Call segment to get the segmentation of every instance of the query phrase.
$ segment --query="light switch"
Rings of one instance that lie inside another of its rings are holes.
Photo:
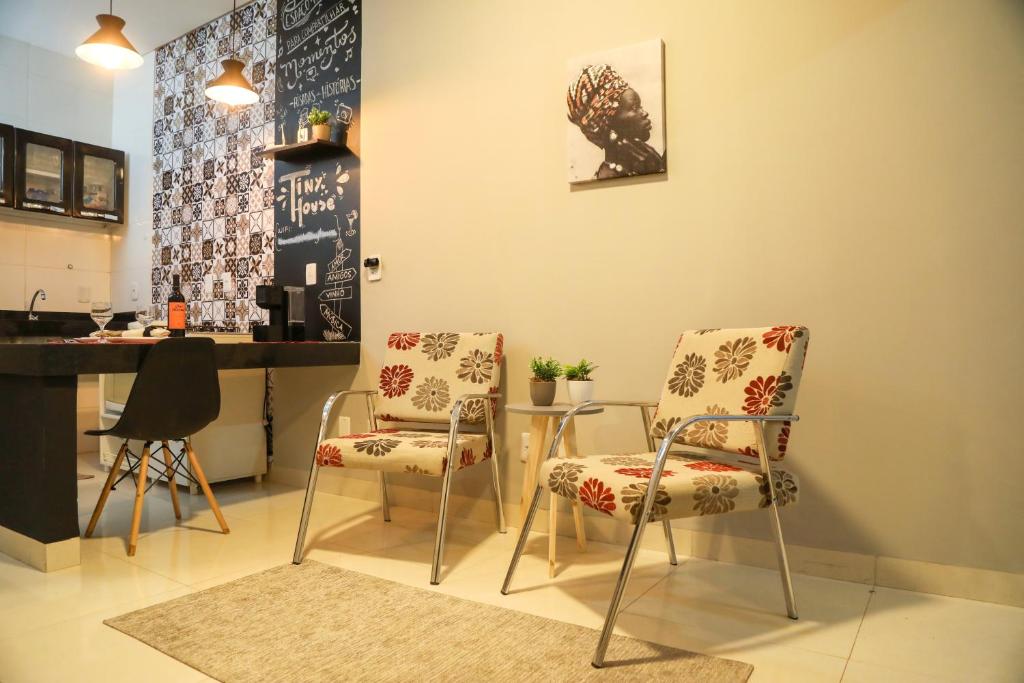
[[[308,286],[312,286],[317,284],[317,273],[316,262],[312,263],[307,263],[305,273],[305,284]]]
[[[78,303],[91,303],[91,289],[87,286],[79,286],[78,289]]]
[[[382,277],[382,262],[379,253],[365,258],[363,262],[363,266],[366,272],[368,281],[379,281]]]
[[[138,301],[139,297],[139,286],[137,282],[132,282],[130,285],[130,300],[134,302]]]

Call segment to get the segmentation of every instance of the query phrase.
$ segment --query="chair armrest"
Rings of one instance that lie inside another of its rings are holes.
[[[455,403],[463,403],[466,399],[487,398],[500,398],[504,395],[500,393],[467,393],[459,396],[455,399]]]
[[[760,465],[763,472],[770,472],[770,467],[763,439],[763,424],[767,422],[797,422],[800,418],[796,415],[753,415],[742,414],[738,415],[696,415],[688,417],[674,426],[667,432],[658,449],[652,474],[651,482],[656,484],[655,474],[659,477],[668,452],[680,433],[689,426],[698,422],[713,421],[736,422],[751,422],[758,423],[754,433],[757,441]]]
[[[569,420],[582,410],[591,406],[628,407],[639,407],[642,412],[645,428],[649,433],[649,418],[646,408],[657,407],[658,402],[646,401],[606,400],[588,400],[575,405],[561,418],[546,459],[550,459],[555,456],[565,428]]]
[[[632,407],[639,407],[644,408],[657,407],[658,402],[654,401],[637,401],[615,400],[588,400],[575,405],[566,413],[563,419],[574,416],[581,410],[591,406]]]
[[[478,399],[495,399],[503,397],[501,393],[466,393],[457,397],[453,403],[451,411],[450,426],[453,434],[458,432],[458,424],[461,419],[462,406],[467,400]],[[490,411],[484,411],[488,416],[488,421],[490,421]]]
[[[457,397],[453,403],[450,415],[450,422],[448,438],[448,470],[450,471],[453,466],[454,456],[454,450],[456,445],[459,428],[459,424],[461,419],[462,407],[466,400],[479,399],[495,399],[503,396],[499,393],[467,393]],[[493,417],[490,410],[485,410],[485,416],[489,435],[491,431]]]
[[[671,428],[665,435],[659,448],[659,456],[662,450],[666,451],[675,441],[680,433],[689,426],[698,422],[711,421],[744,421],[761,423],[766,422],[797,422],[800,418],[796,415],[754,415],[740,414],[738,415],[696,415],[686,418]]]
[[[341,390],[331,394],[325,402],[323,407],[319,431],[317,441],[317,447],[323,441],[328,419],[336,401],[351,395],[361,395],[366,396],[368,415],[372,425],[373,422],[371,402],[373,396],[377,394],[378,390]]]

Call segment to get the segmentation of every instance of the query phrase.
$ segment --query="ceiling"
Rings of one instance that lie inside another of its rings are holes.
[[[62,54],[73,55],[75,47],[99,28],[94,17],[109,10],[108,0],[0,0],[0,34]],[[231,10],[231,2],[227,0],[114,0],[112,12],[126,20],[124,33],[140,53],[144,54]],[[244,0],[239,5],[247,4]]]

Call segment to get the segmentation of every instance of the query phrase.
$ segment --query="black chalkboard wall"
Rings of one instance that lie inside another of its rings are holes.
[[[309,264],[315,264],[316,285],[306,288],[306,340],[360,340],[360,262],[359,229],[360,186],[359,159],[351,150],[358,150],[361,68],[361,0],[279,0],[277,21],[276,106],[275,144],[296,143],[299,128],[306,127],[308,110],[315,107],[332,113],[333,141],[345,143],[350,149],[341,152],[331,150],[275,162],[275,285],[305,285]]]

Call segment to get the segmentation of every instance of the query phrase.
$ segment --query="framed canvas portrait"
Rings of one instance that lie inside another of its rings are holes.
[[[664,45],[660,39],[645,42],[571,59],[568,63],[567,116],[567,138],[569,183],[577,183],[667,172],[664,91]]]

